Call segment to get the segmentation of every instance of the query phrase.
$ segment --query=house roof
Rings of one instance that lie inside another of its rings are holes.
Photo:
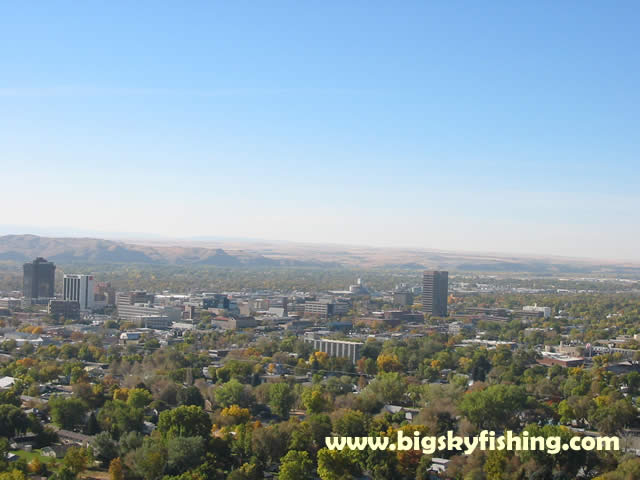
[[[0,379],[0,388],[4,388],[5,389],[10,387],[14,385],[15,383],[15,378],[13,377],[6,376],[1,378]]]

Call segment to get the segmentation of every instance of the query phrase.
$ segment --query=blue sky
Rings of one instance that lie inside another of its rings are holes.
[[[640,15],[638,2],[332,2],[55,2],[3,5],[0,10],[0,162],[3,174],[1,224],[47,227],[63,225],[79,230],[146,233],[180,237],[211,235],[318,242],[563,255],[640,260],[637,248],[640,174],[638,126],[640,70],[637,27]]]

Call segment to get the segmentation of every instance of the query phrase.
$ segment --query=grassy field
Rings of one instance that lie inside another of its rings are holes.
[[[35,458],[38,458],[40,462],[44,464],[48,464],[57,459],[53,458],[54,457],[49,457],[42,455],[39,449],[28,452],[23,450],[13,451],[12,453],[16,454],[21,458],[26,459],[27,463],[31,461]]]
[[[87,471],[80,474],[78,478],[82,479],[91,480],[109,480],[109,476],[108,472],[95,470],[87,470]]]
[[[48,465],[50,471],[56,471],[58,466],[62,465],[62,459],[58,459],[51,457],[47,457],[42,455],[39,449],[29,452],[22,450],[13,451],[11,452],[17,455],[28,463],[32,461],[34,458],[38,458],[41,463]],[[94,480],[108,480],[109,476],[108,472],[98,470],[91,468],[82,473],[78,477],[79,479]],[[54,461],[58,464],[53,468],[49,465]]]

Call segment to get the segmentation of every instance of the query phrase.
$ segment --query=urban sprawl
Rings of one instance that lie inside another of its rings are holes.
[[[640,426],[637,403],[640,393],[640,302],[635,280],[581,279],[577,288],[546,280],[543,286],[509,284],[490,275],[465,275],[439,270],[425,271],[382,292],[367,285],[366,277],[328,291],[267,290],[155,292],[102,282],[99,274],[65,273],[57,284],[56,264],[40,257],[23,265],[23,290],[0,293],[0,480],[29,478],[97,478],[154,480],[251,479],[498,479],[640,478]],[[621,439],[620,452],[563,451],[554,455],[543,452],[479,451],[469,455],[451,449],[432,456],[417,452],[328,450],[325,436],[395,436],[398,431],[423,435],[472,435],[484,429],[499,433],[508,429],[524,434],[561,437],[618,435]]]

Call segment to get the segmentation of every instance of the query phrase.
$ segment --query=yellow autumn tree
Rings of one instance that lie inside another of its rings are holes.
[[[119,457],[115,457],[111,462],[109,468],[109,480],[124,480],[124,475],[122,463]]]
[[[386,372],[398,372],[403,369],[402,365],[399,360],[398,356],[395,354],[383,353],[378,356],[376,363],[379,371]]]
[[[126,402],[128,399],[129,390],[130,389],[122,387],[124,388],[118,388],[114,390],[113,397],[114,400],[121,400]]]
[[[29,473],[36,474],[40,474],[42,471],[42,464],[40,460],[36,457],[31,460],[27,465]]]
[[[221,411],[221,415],[225,421],[225,423],[234,424],[246,423],[251,417],[249,409],[240,407],[240,406],[235,404],[225,408]]]
[[[311,354],[309,359],[309,363],[313,366],[315,362],[321,368],[325,368],[327,364],[329,358],[329,354],[325,352],[319,352],[319,351]]]

